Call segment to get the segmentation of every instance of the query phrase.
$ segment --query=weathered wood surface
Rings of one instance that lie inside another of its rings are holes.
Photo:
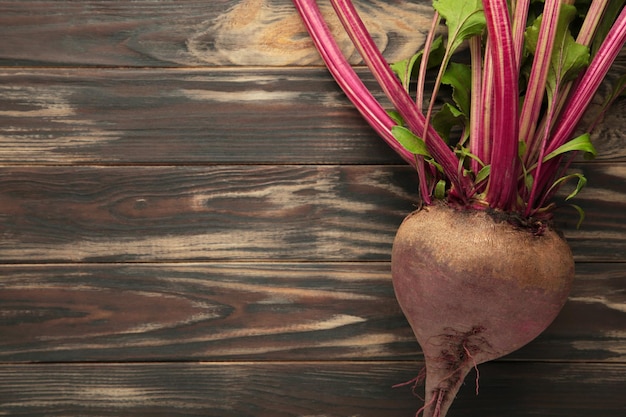
[[[266,163],[369,164],[402,163],[366,124],[340,91],[325,69],[315,68],[265,69],[261,68],[183,69],[0,69],[0,163],[87,164],[138,164]],[[625,141],[626,99],[615,103],[593,135],[599,154],[597,161],[626,161]],[[367,85],[374,87],[374,81],[366,70],[359,70]]]
[[[77,66],[229,66],[233,65],[258,66],[309,65],[321,63],[290,0],[214,0],[210,1],[182,0],[156,1],[146,0],[123,2],[106,0],[77,2],[72,0],[50,1],[13,0],[0,2],[0,64],[10,65]],[[431,10],[428,2],[423,0],[402,2],[375,0],[358,1],[358,6],[379,47],[390,61],[401,59],[414,53],[423,42],[430,23]],[[333,32],[340,36],[343,49],[354,64],[361,61],[335,17],[332,21]],[[322,5],[325,16],[334,17],[330,3]]]
[[[400,161],[373,133],[343,95],[325,69],[249,69],[230,68],[213,70],[109,69],[38,69],[0,70],[0,143],[3,147],[0,162],[21,163],[79,164],[92,163],[102,164],[139,163],[164,164],[225,163],[385,163]]]
[[[174,260],[185,261],[230,259],[235,260],[389,260],[391,244],[396,230],[403,217],[415,208],[415,182],[411,168],[394,166],[345,166],[260,165],[230,166],[204,167],[0,167],[0,230],[4,238],[0,242],[0,260],[7,262],[65,262],[72,261],[105,262]],[[558,224],[569,241],[578,261],[626,261],[626,164],[593,164],[580,167],[593,184],[578,201],[586,210],[585,228],[575,229],[578,218],[573,209],[562,208]]]
[[[387,262],[283,263],[230,263],[143,264],[139,265],[112,264],[6,265],[0,267],[2,278],[0,330],[0,360],[14,362],[234,360],[417,360],[421,358],[419,349],[395,301]],[[626,276],[622,263],[579,263],[574,287],[569,301],[553,325],[537,340],[507,358],[521,360],[581,361],[587,360],[620,362],[626,359],[626,336],[623,325],[626,318],[623,287]]]
[[[0,414],[15,416],[67,416],[70,409],[72,415],[109,416],[151,416],[270,417],[312,416],[339,417],[349,416],[374,417],[414,416],[421,403],[408,386],[392,389],[392,385],[404,382],[414,377],[422,363],[354,362],[313,362],[306,363],[266,362],[262,363],[94,364],[4,365],[0,368],[0,404]],[[451,410],[453,416],[508,417],[546,416],[555,417],[585,417],[592,415],[607,417],[623,417],[626,407],[625,364],[543,363],[490,363],[480,369],[479,396],[475,395],[474,375],[470,375]]]
[[[368,128],[320,64],[289,0],[53,1],[0,1],[0,375],[0,415],[293,416],[413,416],[421,403],[406,387],[391,390],[391,385],[414,378],[422,364],[420,352],[394,298],[389,276],[389,253],[395,229],[415,203],[415,176]],[[588,214],[582,228],[577,231],[575,211],[560,210],[557,222],[571,244],[578,264],[573,292],[561,315],[540,338],[503,360],[481,366],[480,395],[476,398],[471,376],[452,412],[465,416],[586,416],[621,417],[626,415],[626,152],[626,100],[620,99],[602,121],[594,136],[600,155],[595,161],[578,161],[573,168],[584,172],[590,183],[576,201]],[[429,23],[427,1],[359,0],[358,6],[388,60],[403,59],[421,44]],[[626,61],[623,54],[609,76],[610,81],[624,73]],[[342,46],[354,64],[360,61],[344,38]],[[596,101],[597,106],[610,87],[607,81]],[[361,68],[366,83],[373,85],[372,78]]]

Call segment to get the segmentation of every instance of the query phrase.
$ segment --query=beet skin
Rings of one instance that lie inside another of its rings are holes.
[[[574,273],[574,261],[568,245],[557,232],[547,227],[539,233],[510,223],[483,210],[458,210],[443,204],[435,204],[413,213],[406,218],[397,232],[392,251],[392,278],[397,299],[425,355],[426,371],[424,417],[444,417],[469,371],[478,364],[498,358],[516,350],[537,337],[554,319],[564,304],[569,293]]]

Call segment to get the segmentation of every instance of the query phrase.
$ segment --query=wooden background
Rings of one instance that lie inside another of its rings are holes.
[[[415,205],[416,177],[368,128],[321,65],[289,0],[53,1],[0,0],[0,416],[261,416],[412,417],[421,404],[409,387],[391,388],[416,376],[422,365],[422,356],[394,299],[389,270],[390,247],[396,227]],[[590,184],[578,201],[588,214],[582,229],[576,231],[574,211],[560,210],[557,221],[571,243],[577,263],[577,279],[570,299],[560,316],[543,336],[509,357],[480,367],[480,393],[477,397],[471,375],[451,412],[452,416],[622,417],[626,415],[626,185],[625,100],[620,100],[594,135],[600,155],[594,162],[577,163],[574,168],[585,173]],[[390,0],[364,0],[357,3],[389,60],[401,59],[420,46],[429,21],[427,4]],[[621,57],[610,77],[622,75],[626,61]],[[355,65],[359,61],[345,43]]]

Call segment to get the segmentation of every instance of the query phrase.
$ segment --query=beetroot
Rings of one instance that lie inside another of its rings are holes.
[[[426,391],[424,417],[444,417],[465,377],[476,365],[505,355],[521,347],[539,335],[554,319],[566,301],[574,274],[574,261],[569,247],[563,238],[553,229],[534,231],[522,226],[516,226],[485,211],[459,210],[444,204],[435,204],[410,214],[401,225],[394,241],[392,253],[392,276],[396,296],[424,353],[426,365]]]
[[[399,228],[392,250],[392,275],[396,296],[422,348],[426,364],[424,417],[444,417],[467,373],[478,364],[506,355],[534,339],[552,322],[567,299],[574,272],[574,261],[566,241],[550,226],[556,207],[567,205],[577,210],[582,221],[585,211],[569,201],[587,184],[582,173],[567,171],[577,152],[593,158],[596,152],[588,132],[594,126],[579,126],[583,115],[626,40],[626,8],[621,4],[597,0],[581,1],[433,0],[434,17],[422,50],[400,62],[388,65],[350,0],[330,0],[336,15],[394,109],[388,113],[347,62],[315,0],[293,0],[324,62],[344,92],[377,133],[415,169],[419,182],[416,204],[424,208],[408,216]],[[432,69],[438,67],[429,100],[425,98],[426,79]],[[557,190],[574,181],[575,189],[562,199]],[[606,103],[625,89],[622,77]],[[439,38],[441,22],[448,28]],[[455,53],[461,45],[466,45],[465,53]]]

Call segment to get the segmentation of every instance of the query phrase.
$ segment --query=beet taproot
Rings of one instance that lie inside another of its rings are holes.
[[[534,339],[553,321],[567,299],[574,273],[574,263],[567,242],[550,226],[555,210],[576,196],[587,182],[583,174],[567,172],[577,152],[592,159],[597,153],[582,118],[626,42],[626,9],[609,8],[610,2],[564,2],[560,0],[518,2],[514,8],[505,0],[434,0],[431,25],[421,51],[389,65],[351,0],[330,0],[337,18],[393,108],[388,112],[351,66],[315,0],[293,0],[320,55],[340,87],[378,135],[414,169],[418,180],[418,204],[425,207],[407,218],[398,231],[392,251],[392,272],[395,294],[424,352],[426,367],[426,396],[423,417],[444,417],[469,370],[479,364],[506,355]],[[564,200],[558,192],[563,185],[577,183]],[[428,99],[428,75],[437,73]],[[582,223],[584,208],[566,203],[578,211]]]
[[[538,336],[554,319],[562,308],[568,296],[574,273],[574,262],[571,251],[563,237],[550,227],[537,231],[513,224],[484,210],[457,209],[441,203],[425,207],[409,215],[399,227],[392,249],[392,278],[397,299],[423,351],[426,367],[424,417],[444,417],[468,373],[479,364],[504,356],[518,349]]]

